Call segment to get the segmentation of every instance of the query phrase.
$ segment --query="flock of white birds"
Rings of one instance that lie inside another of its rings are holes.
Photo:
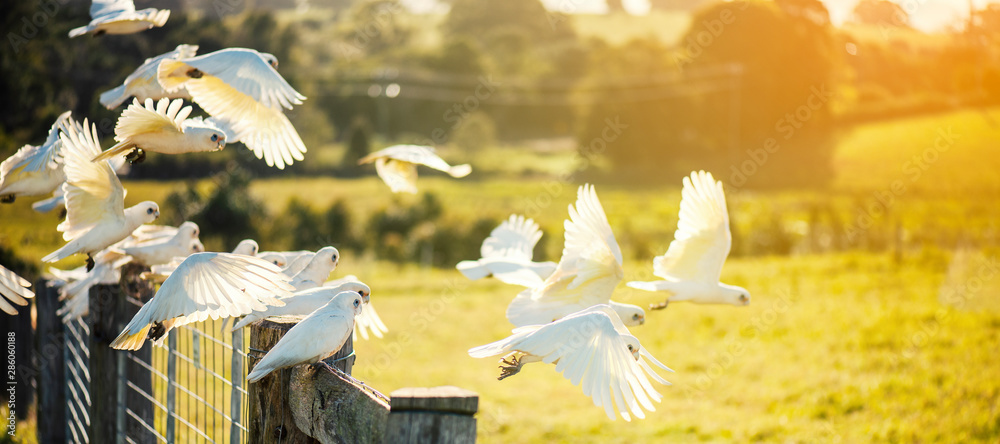
[[[370,287],[352,276],[329,280],[341,257],[333,246],[315,251],[261,252],[255,240],[244,240],[230,253],[204,251],[197,224],[188,221],[177,227],[151,225],[160,215],[157,203],[146,201],[125,209],[125,191],[116,173],[126,160],[141,163],[147,151],[168,154],[222,150],[227,143],[242,142],[259,158],[280,169],[303,158],[306,148],[284,112],[306,99],[280,77],[275,56],[243,48],[231,48],[196,56],[197,46],[181,44],[173,51],[146,60],[122,85],[100,95],[100,102],[111,110],[134,98],[117,121],[114,146],[102,152],[96,126],[75,121],[67,111],[57,119],[42,146],[26,145],[0,165],[0,200],[8,204],[17,197],[54,195],[32,206],[43,212],[63,205],[67,218],[56,227],[68,243],[42,259],[52,263],[77,254],[87,255],[87,264],[75,270],[49,269],[65,302],[60,312],[66,322],[88,314],[88,291],[93,285],[119,282],[121,266],[132,261],[151,267],[142,277],[160,285],[153,298],[142,306],[111,346],[121,350],[138,350],[147,340],[159,344],[172,328],[209,319],[235,319],[234,331],[271,316],[304,316],[252,369],[247,379],[254,383],[277,369],[319,362],[337,352],[352,335],[382,337],[388,330],[372,307]],[[522,288],[509,305],[505,316],[515,326],[510,337],[468,350],[472,357],[502,355],[500,380],[518,373],[523,365],[536,361],[551,364],[612,418],[644,417],[662,397],[650,381],[669,385],[653,368],[672,371],[649,353],[627,329],[645,323],[644,309],[609,299],[624,277],[622,254],[593,185],[583,185],[565,223],[565,242],[560,262],[533,262],[533,248],[542,235],[536,222],[515,214],[496,228],[482,244],[480,260],[459,262],[456,269],[472,280],[491,276]],[[667,252],[653,260],[653,272],[661,281],[627,283],[632,288],[665,293],[667,300],[651,309],[663,308],[672,301],[745,306],[751,301],[748,290],[718,282],[732,243],[722,184],[701,170],[684,179],[678,227]],[[396,145],[366,156],[359,163],[375,162],[377,173],[393,192],[416,193],[416,165],[426,165],[460,179],[471,172],[469,165],[450,166],[428,146]],[[126,34],[164,25],[170,11],[151,9],[137,11],[130,0],[93,1],[91,24],[71,31],[71,37],[88,33]],[[0,309],[12,315],[33,296],[29,282],[0,265]],[[190,118],[192,100],[211,116]]]

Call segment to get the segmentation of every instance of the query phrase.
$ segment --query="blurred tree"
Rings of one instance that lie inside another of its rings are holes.
[[[480,111],[476,111],[466,116],[454,130],[450,139],[450,143],[460,148],[464,151],[469,151],[474,152],[490,146],[496,144],[496,129],[493,121],[487,114]]]
[[[265,205],[249,193],[250,175],[243,169],[236,167],[216,174],[213,178],[216,184],[215,188],[205,201],[199,212],[191,215],[191,220],[200,225],[203,236],[221,238],[223,245],[236,245],[241,239],[258,237],[259,232],[258,228],[267,217]]]
[[[910,27],[910,20],[909,16],[903,8],[898,4],[888,0],[861,0],[855,7],[853,11],[854,18],[857,22],[875,25],[885,26]]]
[[[281,239],[285,242],[279,242],[282,247],[293,250],[316,250],[325,246],[326,238],[323,232],[323,225],[321,216],[305,201],[293,196],[288,200],[285,210],[279,218],[283,223],[272,225],[271,240]]]
[[[349,134],[348,145],[341,162],[343,168],[349,170],[353,170],[359,160],[370,153],[370,134],[371,130],[367,120],[361,116],[357,116],[352,122]]]

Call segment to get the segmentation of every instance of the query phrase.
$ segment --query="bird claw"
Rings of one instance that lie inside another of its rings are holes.
[[[664,302],[657,304],[650,304],[649,308],[651,309],[649,310],[661,310],[667,308],[669,301],[664,301]]]
[[[505,365],[498,366],[501,370],[501,374],[498,378],[498,380],[502,380],[508,377],[512,376],[516,374],[520,371],[522,364],[517,358],[516,356],[511,356],[509,360],[505,358],[500,361]]]
[[[88,272],[92,271],[95,266],[95,262],[91,255],[89,254],[87,255],[86,266],[86,271]]]
[[[126,155],[126,160],[130,162],[130,164],[136,164],[141,163],[145,160],[146,156],[145,151],[139,148],[136,148]]]
[[[13,194],[8,194],[10,195],[5,195],[1,197],[0,198],[0,203],[2,203],[6,204],[15,202],[16,196]]]

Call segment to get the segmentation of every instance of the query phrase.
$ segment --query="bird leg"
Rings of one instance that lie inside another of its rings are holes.
[[[661,310],[667,308],[669,301],[670,300],[667,300],[663,302],[658,304],[650,304],[649,308],[651,309],[649,310]]]
[[[130,153],[126,155],[126,159],[132,164],[136,164],[141,163],[145,160],[146,156],[145,151],[137,147],[130,152]]]
[[[498,378],[499,381],[519,373],[524,363],[523,360],[519,360],[514,353],[507,358],[503,358],[500,362],[507,365],[498,366],[501,370],[501,374]]]
[[[90,253],[87,254],[86,267],[86,271],[89,272],[95,267],[95,262]]]
[[[14,194],[7,194],[9,195],[0,196],[0,202],[5,203],[5,204],[12,203],[15,201],[16,197]]]
[[[204,74],[199,70],[195,68],[192,68],[186,72],[186,75],[191,78],[197,79],[202,78]]]

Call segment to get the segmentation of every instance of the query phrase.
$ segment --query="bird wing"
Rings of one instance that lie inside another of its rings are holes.
[[[723,265],[730,251],[732,243],[726,204],[722,183],[715,181],[710,173],[698,171],[683,179],[682,197],[680,208],[678,226],[674,238],[665,254],[654,259],[654,274],[665,279],[680,279],[712,284],[718,283]]]
[[[71,111],[66,111],[60,115],[50,128],[46,141],[42,144],[37,152],[31,157],[26,166],[25,171],[35,172],[58,168],[62,160],[61,149],[61,144],[59,141],[59,128],[65,126],[69,120],[71,115]]]
[[[375,310],[370,301],[355,318],[355,332],[359,331],[365,341],[369,338],[368,333],[369,329],[373,335],[378,338],[382,338],[384,333],[389,331]]]
[[[190,114],[192,110],[191,106],[183,107],[183,99],[171,100],[167,98],[160,99],[154,107],[153,99],[147,98],[143,105],[135,98],[118,119],[115,129],[115,138],[119,143],[94,157],[94,161],[106,160],[131,149],[133,145],[131,139],[139,134],[160,133],[182,133],[185,120]]]
[[[390,188],[392,192],[400,192],[417,193],[416,181],[418,176],[417,169],[415,164],[390,158],[381,157],[376,160],[376,171],[378,175]]]
[[[28,301],[24,298],[30,298],[34,297],[34,293],[28,289],[31,285],[28,281],[7,268],[0,266],[0,296],[0,310],[12,315],[17,315],[17,309],[11,303],[23,306],[28,305]]]
[[[381,157],[386,157],[400,161],[422,165],[441,171],[445,172],[454,177],[459,178],[468,175],[471,171],[471,167],[467,164],[452,166],[439,157],[433,147],[417,145],[393,145],[363,158],[359,163],[368,163],[373,159]]]
[[[120,13],[135,12],[136,9],[132,0],[93,0],[90,9],[90,14],[92,18],[96,18],[109,15],[115,15]]]
[[[244,48],[229,48],[218,51],[180,60],[180,64],[197,69],[205,75],[200,79],[188,79],[186,83],[191,84],[204,83],[205,79],[216,79],[235,91],[251,98],[268,108],[282,108],[292,109],[293,105],[301,104],[305,97],[296,91],[271,65],[258,51]],[[159,73],[162,82],[165,73],[170,74],[178,68],[177,64],[162,63]]]
[[[593,186],[588,184],[580,187],[575,205],[569,205],[570,220],[565,221],[565,241],[562,256],[556,270],[539,286],[521,292],[509,305],[506,314],[508,319],[516,326],[550,322],[565,315],[596,304],[607,304],[614,289],[624,276],[621,252]]]
[[[536,223],[532,219],[519,215],[513,215],[493,230],[488,238],[483,241],[481,252],[483,258],[496,257],[503,257],[531,261],[533,257],[533,249],[543,234]]]
[[[125,191],[110,164],[106,161],[92,162],[91,159],[101,153],[95,124],[90,127],[86,118],[82,125],[71,120],[62,128],[60,137],[65,165],[66,181],[63,185],[67,212],[66,220],[56,228],[63,233],[64,240],[71,241],[79,236],[95,225],[113,221],[124,221],[124,203]]]
[[[288,277],[281,273],[279,269],[266,261],[253,257],[228,253],[197,253],[189,256],[178,266],[162,284],[152,299],[142,307],[112,344],[117,349],[141,346],[144,336],[135,338],[137,334],[148,328],[150,324],[178,318],[174,326],[206,320],[210,317],[214,319],[241,316],[252,312],[265,310],[268,305],[284,305],[279,298],[289,296],[292,290]]]

